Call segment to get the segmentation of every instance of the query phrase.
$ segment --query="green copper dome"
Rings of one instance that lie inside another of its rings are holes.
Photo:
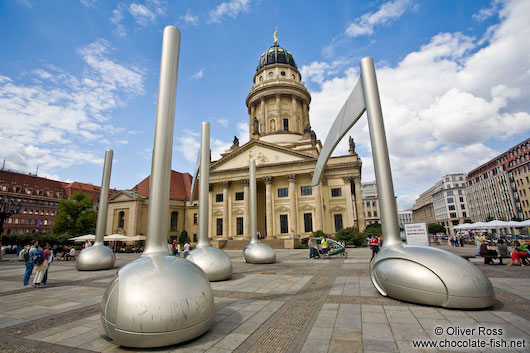
[[[280,63],[289,65],[297,69],[294,58],[290,52],[282,48],[276,43],[272,46],[265,52],[260,57],[256,71],[260,70],[264,67],[268,65]]]

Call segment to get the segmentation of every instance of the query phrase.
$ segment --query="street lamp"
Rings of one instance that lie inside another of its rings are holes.
[[[20,201],[16,201],[13,199],[6,196],[5,198],[4,198],[0,196],[0,235],[3,234],[3,226],[5,219],[6,219],[12,215],[15,214],[19,213],[21,208],[21,204]]]

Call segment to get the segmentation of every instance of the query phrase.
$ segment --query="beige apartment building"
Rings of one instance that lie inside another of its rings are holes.
[[[413,215],[413,223],[421,223],[423,222],[427,224],[434,223],[436,222],[435,218],[433,200],[433,196],[435,185],[421,194],[414,204],[412,209]]]

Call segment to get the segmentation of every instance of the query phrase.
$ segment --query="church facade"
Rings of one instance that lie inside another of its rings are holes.
[[[311,126],[309,108],[311,97],[303,82],[292,55],[275,41],[274,45],[261,55],[246,102],[249,118],[249,142],[240,146],[236,137],[231,148],[223,153],[219,160],[210,163],[209,219],[209,237],[216,246],[232,241],[250,239],[249,174],[249,159],[256,159],[257,193],[257,223],[259,235],[266,240],[277,239],[292,240],[292,234],[297,239],[308,237],[314,231],[320,230],[332,235],[342,228],[355,227],[362,231],[365,227],[361,188],[361,171],[362,163],[355,151],[355,144],[350,137],[349,155],[330,157],[321,184],[311,188],[312,175],[322,146]],[[135,214],[135,210],[126,210],[134,204],[145,214],[148,200],[145,190],[141,195],[129,192],[116,195],[109,203],[108,230],[120,229],[127,223],[127,235],[142,234],[146,228],[143,216],[124,219],[124,215]],[[175,231],[167,236],[172,239],[183,229],[193,238],[197,231],[197,202],[190,203],[183,196],[171,203],[170,229]],[[189,192],[171,190],[172,194],[189,196]],[[329,117],[331,125],[334,117]]]

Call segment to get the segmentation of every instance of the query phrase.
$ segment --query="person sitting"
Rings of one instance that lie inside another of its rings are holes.
[[[516,240],[514,243],[514,251],[512,251],[511,262],[506,266],[512,266],[515,260],[516,261],[522,266],[520,267],[524,267],[524,261],[528,255],[527,251],[523,251],[523,247],[522,249],[520,242]]]
[[[480,256],[484,256],[484,264],[494,264],[492,257],[497,257],[497,255],[498,255],[496,250],[492,250],[490,246],[489,240],[485,240],[480,246]]]
[[[510,256],[508,248],[504,239],[502,238],[500,238],[497,244],[497,249],[499,261],[499,264],[503,265],[502,260],[503,257],[508,257]]]
[[[65,250],[65,260],[67,261],[71,258],[76,259],[76,252],[75,247],[72,246],[70,249],[71,250],[67,253]]]

